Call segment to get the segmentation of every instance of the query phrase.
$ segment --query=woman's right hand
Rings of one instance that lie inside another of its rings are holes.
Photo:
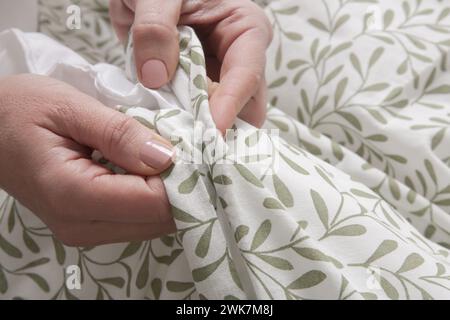
[[[105,106],[93,98],[62,82],[43,76],[24,74],[0,79],[0,186],[41,218],[60,241],[69,246],[91,246],[109,243],[148,240],[176,231],[164,186],[158,174],[172,165],[173,149],[168,142],[135,120]],[[106,158],[127,171],[126,175],[115,174],[91,160],[92,149],[98,149]]]

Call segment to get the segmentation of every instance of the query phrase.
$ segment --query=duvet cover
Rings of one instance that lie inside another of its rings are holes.
[[[43,74],[60,79],[95,97],[105,104],[135,118],[171,141],[177,148],[180,160],[162,175],[178,232],[152,241],[107,245],[89,248],[69,248],[60,243],[37,217],[9,195],[0,191],[0,298],[82,299],[450,299],[450,87],[450,1],[426,0],[325,0],[319,1],[283,0],[262,4],[273,25],[274,39],[268,51],[267,76],[269,99],[267,120],[261,131],[238,119],[227,137],[217,136],[209,110],[206,74],[201,44],[190,27],[180,27],[180,63],[174,79],[169,85],[157,91],[146,89],[133,78],[132,45],[125,52],[114,40],[103,1],[74,1],[85,11],[84,28],[69,32],[64,25],[65,11],[61,1],[41,0],[41,33],[24,33],[11,29],[0,34],[0,75],[24,72]],[[79,271],[79,286],[70,286],[72,271]],[[99,154],[94,154],[97,160],[115,170],[120,170]]]

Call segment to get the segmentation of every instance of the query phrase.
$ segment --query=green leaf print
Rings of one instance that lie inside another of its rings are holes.
[[[121,254],[119,258],[119,260],[125,259],[133,255],[138,251],[142,244],[142,242],[130,242],[125,248]]]
[[[364,226],[356,224],[352,224],[354,225],[350,225],[339,228],[334,230],[329,233],[329,236],[360,236],[366,233],[366,229]]]
[[[17,271],[21,271],[32,268],[42,265],[47,264],[50,260],[49,258],[45,258],[43,257],[26,264],[26,265],[20,268],[16,269],[16,273]]]
[[[291,193],[287,187],[283,182],[277,175],[273,175],[272,177],[275,190],[279,200],[283,203],[283,205],[289,208],[294,206],[294,201],[293,197]]]
[[[395,250],[397,249],[398,245],[396,241],[392,240],[384,240],[378,247],[372,255],[366,260],[365,265],[369,265],[375,261],[389,254]]]
[[[117,288],[121,288],[125,285],[125,281],[123,278],[119,277],[112,277],[108,278],[98,279],[99,282],[117,287]]]
[[[196,170],[185,180],[178,186],[178,192],[182,194],[188,194],[192,192],[196,185],[200,176],[200,175],[199,171]]]
[[[8,288],[8,283],[6,277],[6,276],[1,266],[0,267],[0,293],[3,294],[7,292]]]
[[[242,290],[243,289],[241,280],[233,262],[229,255],[227,255],[228,266],[229,270],[230,273],[234,283]]]
[[[225,175],[220,175],[218,176],[217,176],[213,179],[214,183],[222,185],[231,185],[232,183],[232,179]]]
[[[249,227],[245,225],[241,225],[237,227],[235,233],[235,238],[236,242],[238,242],[249,233]]]
[[[26,246],[30,251],[34,253],[38,253],[40,250],[39,246],[37,244],[29,234],[24,230],[22,234],[23,236],[23,240]]]
[[[153,124],[148,121],[149,120],[142,118],[144,117],[137,116],[132,117],[135,119],[143,125],[152,130],[156,129],[155,128]]]
[[[1,234],[0,235],[0,248],[7,254],[12,257],[17,258],[22,258],[22,253],[17,247],[13,245],[4,238],[3,238]]]
[[[172,213],[175,219],[186,223],[199,223],[202,221],[196,218],[192,215],[184,211],[173,206],[172,207]]]
[[[150,256],[146,255],[144,261],[140,267],[138,272],[136,280],[136,284],[137,288],[141,289],[145,287],[148,281],[149,277],[149,257]]]
[[[194,50],[191,49],[190,54],[190,58],[193,63],[197,65],[201,65],[201,66],[205,65],[205,62],[202,54],[199,53]]]
[[[58,264],[63,265],[65,261],[66,257],[66,252],[64,247],[61,243],[60,241],[59,241],[53,237],[52,236],[52,240]]]
[[[263,202],[263,206],[268,209],[277,210],[283,210],[284,208],[282,204],[278,200],[274,198],[268,197],[269,198],[265,198]]]
[[[202,258],[204,258],[207,254],[209,250],[211,239],[212,231],[214,224],[215,219],[213,222],[209,224],[200,238],[197,244],[195,251],[196,255]]]
[[[354,127],[360,131],[362,130],[362,126],[360,122],[357,117],[352,114],[347,112],[340,111],[335,113],[341,116],[349,123]]]
[[[208,278],[211,274],[215,272],[220,265],[224,260],[226,256],[226,252],[224,255],[217,260],[203,267],[197,268],[192,271],[192,275],[195,282],[199,282],[203,281]]]
[[[196,87],[201,90],[207,90],[207,85],[205,80],[202,75],[197,75],[193,82]]]
[[[266,220],[261,223],[261,224],[257,230],[252,241],[251,248],[249,249],[253,251],[255,250],[265,242],[269,235],[270,234],[272,225],[270,220]]]
[[[326,275],[326,274],[321,271],[317,270],[312,270],[307,272],[298,278],[290,284],[289,284],[288,288],[291,289],[298,290],[310,288],[315,286],[319,284],[325,280],[327,276]]]
[[[160,297],[162,289],[162,282],[160,278],[156,278],[152,280],[151,285],[152,292],[155,299],[160,299]]]
[[[319,261],[330,262],[334,264],[337,268],[343,268],[343,267],[342,263],[341,263],[332,257],[329,256],[325,254],[319,250],[314,248],[309,248],[303,247],[301,248],[297,247],[293,247],[293,249],[296,253],[305,258],[314,261]]]
[[[191,289],[194,287],[194,283],[190,282],[169,281],[168,281],[166,284],[166,286],[169,291],[176,292],[183,292],[187,290]]]
[[[372,199],[378,199],[378,197],[372,194],[362,190],[356,189],[351,189],[351,191],[354,195],[365,198]]]
[[[420,255],[416,253],[413,253],[409,255],[408,256],[405,260],[400,268],[397,272],[398,273],[402,273],[410,271],[417,268],[423,264],[424,263],[424,259]]]
[[[44,278],[37,274],[32,273],[28,273],[26,274],[42,291],[47,292],[51,291],[50,290],[48,283]]]
[[[274,11],[278,14],[287,15],[293,15],[298,12],[299,8],[298,6],[291,6],[293,7],[289,7],[282,9]]]
[[[311,189],[310,194],[314,204],[315,209],[321,221],[325,228],[326,229],[328,229],[328,209],[326,204],[324,200],[320,194],[316,191]]]
[[[0,297],[71,299],[278,299],[440,299],[448,296],[449,246],[448,214],[450,207],[449,99],[450,9],[446,1],[323,0],[312,4],[295,1],[263,1],[275,35],[267,53],[266,75],[268,91],[267,121],[262,129],[278,128],[279,137],[263,134],[239,119],[232,127],[239,137],[214,141],[224,145],[244,147],[248,153],[230,149],[230,153],[213,155],[227,161],[187,165],[177,162],[161,175],[178,232],[149,241],[77,248],[67,248],[17,202],[0,190],[0,289]],[[127,79],[119,72],[109,73],[129,82],[123,95],[108,95],[107,106],[121,105],[119,110],[167,139],[178,129],[188,130],[187,134],[172,141],[175,147],[188,147],[196,121],[214,130],[214,121],[211,117],[203,47],[192,29],[179,26],[180,57],[175,79],[158,91],[131,88],[137,83],[132,75]],[[124,69],[121,46],[114,42],[106,4],[97,9],[97,1],[77,0],[85,13],[83,29],[70,33],[57,21],[66,18],[65,6],[48,5],[41,5],[41,30],[95,62],[113,63]],[[65,287],[64,267],[70,262],[82,267],[82,290],[70,290]],[[101,68],[86,67],[86,83],[95,99],[104,96],[94,78],[109,67],[104,63]],[[124,171],[101,155],[99,160],[94,152],[93,159],[118,175]],[[262,170],[263,163],[279,160],[277,171]],[[374,279],[381,287],[373,288],[366,284],[373,270]],[[129,68],[133,54],[129,50],[126,60]],[[228,161],[236,154],[239,163]],[[372,4],[380,11],[372,14]],[[115,86],[113,81],[100,84]]]
[[[269,264],[275,268],[282,270],[292,270],[293,268],[292,264],[287,260],[285,259],[274,256],[271,256],[263,254],[258,254],[257,256],[262,260]]]
[[[258,178],[245,166],[241,164],[234,164],[234,166],[239,173],[246,181],[259,188],[264,188],[264,186]]]
[[[380,284],[382,288],[388,297],[393,300],[397,300],[399,298],[399,294],[395,287],[384,277],[381,277],[380,280]]]
[[[303,175],[309,175],[309,172],[304,169],[299,165],[293,161],[288,158],[288,157],[281,153],[280,152],[280,156],[289,166],[290,167],[298,173],[302,174]]]

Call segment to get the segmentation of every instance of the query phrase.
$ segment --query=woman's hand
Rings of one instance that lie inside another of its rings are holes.
[[[178,63],[179,51],[177,25],[189,25],[194,27],[202,42],[205,50],[208,76],[219,85],[210,99],[212,115],[219,130],[223,132],[232,126],[236,115],[259,128],[265,120],[266,104],[266,89],[264,77],[265,59],[265,52],[272,38],[272,28],[263,11],[255,4],[249,0],[110,0],[110,13],[113,25],[119,38],[124,42],[131,27],[134,44],[137,73],[141,82],[149,88],[158,88],[167,83],[173,75]]]
[[[33,75],[19,75],[0,79],[0,186],[40,217],[64,244],[74,246],[89,246],[109,243],[152,239],[176,230],[163,184],[157,174],[171,165],[173,153],[170,144],[135,120],[105,106],[93,98],[64,83],[46,77]],[[126,175],[116,175],[91,160],[92,149],[100,150],[104,156],[130,173]]]

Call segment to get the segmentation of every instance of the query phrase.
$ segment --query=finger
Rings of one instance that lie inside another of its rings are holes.
[[[134,19],[134,15],[133,11],[128,8],[124,3],[123,0],[110,0],[109,9],[109,13],[112,25],[120,41],[124,43],[128,37],[128,34]]]
[[[140,176],[113,174],[108,170],[89,159],[78,156],[75,147],[72,155],[68,155],[67,145],[62,150],[54,149],[55,156],[50,158],[46,166],[52,169],[40,176],[40,185],[48,186],[47,194],[52,195],[52,208],[45,210],[50,212],[52,217],[58,216],[62,221],[102,221],[132,223],[147,223],[166,224],[172,221],[169,202],[162,182],[159,176],[153,176],[146,178]],[[64,211],[55,212],[61,208],[65,208]]]
[[[207,80],[208,96],[211,97],[213,95],[219,84],[216,82],[215,82],[208,77],[207,76]]]
[[[72,139],[80,144],[100,151],[104,157],[131,173],[142,175],[155,175],[167,169],[172,163],[174,156],[174,150],[170,143],[151,130],[147,128],[136,120],[117,111],[107,107],[88,95],[77,92],[76,99],[68,97],[68,101],[76,101],[77,105],[64,105],[49,111],[52,122],[51,130],[61,135]]]
[[[217,128],[223,133],[232,126],[236,117],[253,96],[256,94],[264,77],[265,55],[267,40],[263,38],[263,33],[257,29],[251,29],[240,36],[229,46],[224,55],[219,86],[210,100],[212,116],[215,121]]]
[[[267,88],[264,80],[257,91],[257,92],[247,103],[239,114],[238,117],[243,120],[256,127],[257,128],[261,128],[265,122],[267,109],[266,105],[267,99],[266,95],[267,93]]]
[[[138,76],[143,85],[149,88],[158,88],[166,84],[173,76],[178,65],[179,53],[178,33],[177,28],[182,2],[182,0],[135,0],[135,20],[132,28],[134,47],[134,52]]]

